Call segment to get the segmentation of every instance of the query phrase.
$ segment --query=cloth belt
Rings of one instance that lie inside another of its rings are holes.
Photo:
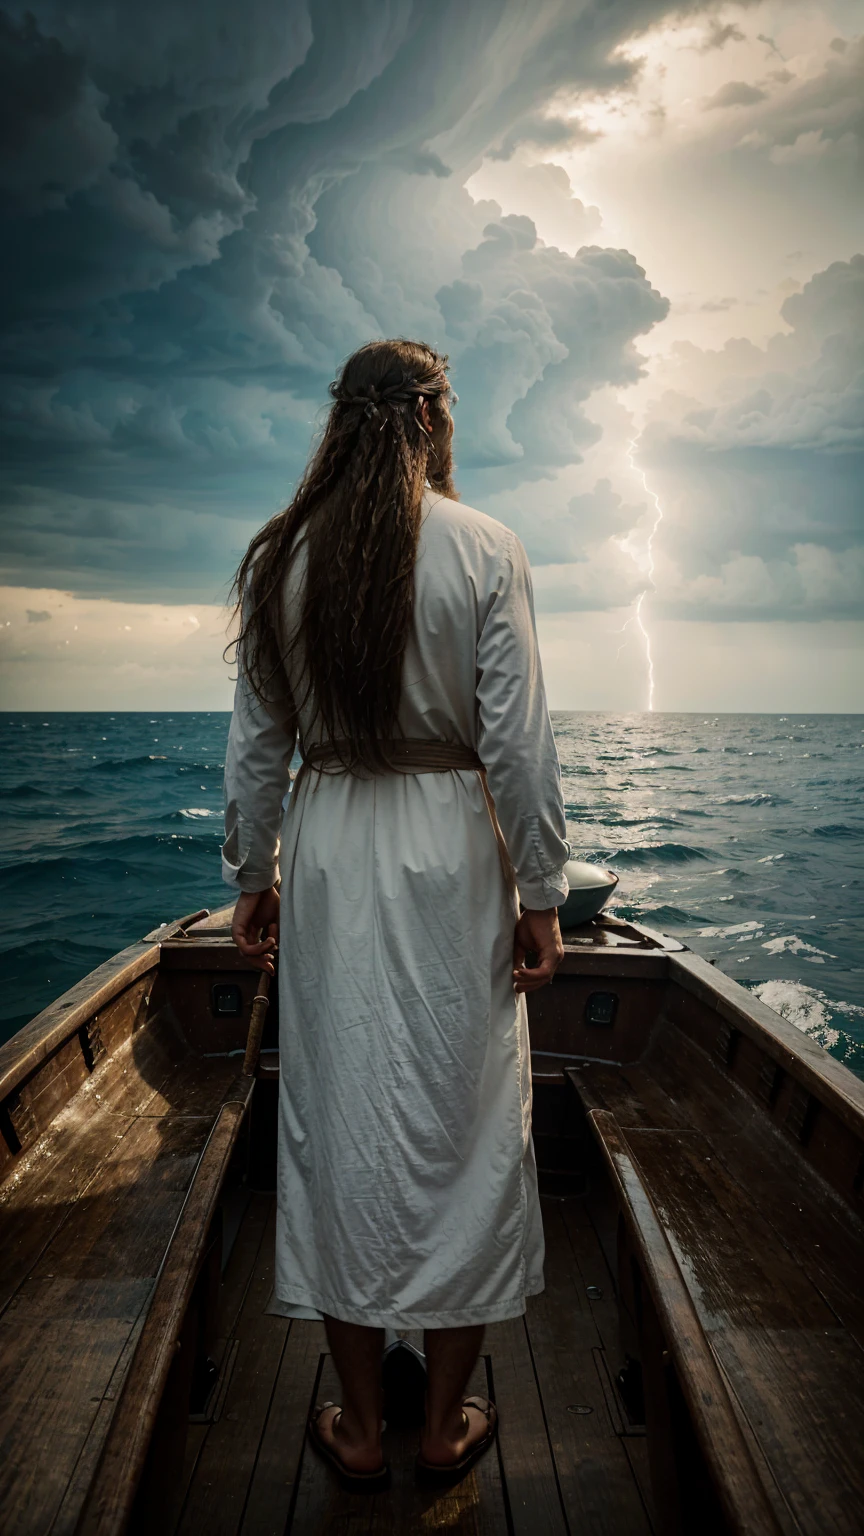
[[[392,768],[376,770],[413,774],[457,770],[474,770],[482,772],[484,766],[478,752],[461,744],[437,739],[407,739],[382,741],[381,745],[392,762]],[[304,752],[304,766],[311,768],[344,768],[344,760],[350,760],[350,744],[346,741],[314,745]]]
[[[516,892],[515,873],[497,816],[493,799],[488,787],[484,763],[475,750],[458,743],[433,738],[419,739],[404,738],[381,743],[393,764],[392,768],[382,768],[375,772],[393,772],[403,774],[439,773],[454,770],[478,771],[497,845],[504,879],[511,894]],[[292,795],[296,793],[302,781],[312,769],[337,768],[343,775],[351,771],[344,767],[344,759],[350,759],[350,745],[346,740],[333,743],[321,743],[304,750],[303,761],[294,781]],[[342,757],[338,756],[337,749],[341,749]]]

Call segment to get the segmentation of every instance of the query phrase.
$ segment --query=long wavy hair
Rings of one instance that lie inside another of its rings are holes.
[[[263,705],[294,714],[311,698],[321,741],[342,743],[337,771],[376,770],[392,766],[386,743],[396,735],[404,654],[413,615],[414,577],[424,484],[453,497],[447,358],[425,344],[398,339],[372,342],[353,353],[330,388],[333,401],[320,444],[311,457],[291,503],[255,534],[235,577],[238,663]],[[286,612],[286,579],[305,540],[306,570],[301,612]],[[302,660],[302,693],[292,701],[286,667],[295,651]],[[419,417],[423,401],[428,401],[434,428],[430,435]]]

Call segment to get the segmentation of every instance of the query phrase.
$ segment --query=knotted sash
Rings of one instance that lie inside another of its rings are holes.
[[[493,799],[488,787],[484,764],[477,751],[459,743],[432,738],[420,739],[404,738],[385,741],[382,745],[391,761],[392,767],[377,769],[373,777],[379,772],[392,772],[404,774],[438,773],[452,771],[474,771],[478,772],[498,847],[502,870],[508,889],[514,893],[516,888],[515,873],[498,820]],[[345,767],[345,760],[350,758],[350,745],[346,740],[330,743],[319,743],[303,750],[303,762],[295,778],[292,793],[296,793],[309,771],[335,769],[338,777],[352,771]]]

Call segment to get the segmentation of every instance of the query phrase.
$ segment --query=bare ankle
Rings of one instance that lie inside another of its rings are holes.
[[[334,1426],[334,1434],[353,1448],[360,1450],[380,1448],[381,1438],[381,1424],[380,1419],[374,1422],[365,1422],[350,1409],[344,1407]]]

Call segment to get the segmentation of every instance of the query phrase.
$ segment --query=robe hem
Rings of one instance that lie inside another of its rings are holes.
[[[546,1282],[542,1277],[528,1285],[520,1295],[495,1304],[440,1312],[377,1312],[344,1304],[336,1298],[331,1298],[296,1287],[287,1288],[281,1293],[275,1288],[268,1309],[296,1308],[296,1316],[310,1320],[310,1315],[319,1318],[325,1313],[341,1321],[369,1327],[401,1330],[454,1327],[487,1324],[508,1320],[524,1315],[526,1298],[542,1293]],[[279,1315],[292,1316],[292,1312],[280,1311]]]

